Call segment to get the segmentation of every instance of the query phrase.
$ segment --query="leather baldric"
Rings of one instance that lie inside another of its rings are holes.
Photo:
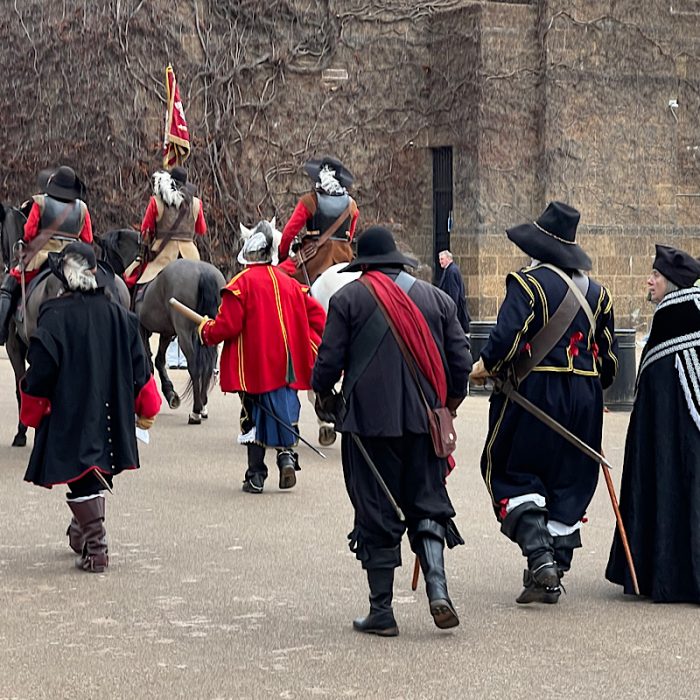
[[[524,380],[534,368],[539,365],[562,338],[578,313],[582,309],[586,315],[592,330],[595,331],[595,320],[591,309],[584,295],[572,279],[557,267],[549,264],[541,265],[556,273],[567,285],[567,292],[563,300],[548,321],[535,335],[529,342],[530,348],[530,353],[521,353],[513,367],[515,378],[517,385]]]
[[[350,215],[352,210],[353,201],[351,198],[347,207],[327,230],[317,238],[313,236],[306,235],[302,240],[302,247],[297,256],[296,262],[297,268],[306,262],[315,256],[318,250],[340,227]]]

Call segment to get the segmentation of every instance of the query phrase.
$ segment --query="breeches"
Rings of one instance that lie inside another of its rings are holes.
[[[430,519],[444,525],[455,515],[444,481],[447,471],[447,461],[435,456],[429,435],[408,433],[401,437],[360,437],[361,441],[406,517],[406,523],[401,522],[391,505],[350,434],[344,433],[341,442],[342,461],[347,491],[355,511],[355,527],[350,536],[351,547],[361,561],[366,555],[362,550],[394,547],[398,545],[406,529],[411,530],[419,520]]]

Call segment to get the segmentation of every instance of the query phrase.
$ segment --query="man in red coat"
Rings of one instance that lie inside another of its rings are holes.
[[[222,302],[215,320],[205,318],[198,329],[204,345],[214,345],[224,341],[220,379],[222,392],[240,392],[242,400],[240,442],[248,447],[248,465],[242,490],[251,493],[261,493],[268,471],[264,460],[266,447],[276,448],[280,489],[292,488],[296,483],[295,471],[299,469],[297,456],[292,448],[296,445],[296,437],[269,414],[292,426],[298,422],[300,409],[297,391],[311,389],[310,379],[325,321],[325,311],[309,294],[308,289],[273,266],[273,230],[268,222],[262,221],[248,236],[237,260],[247,267],[232,279],[222,292]]]

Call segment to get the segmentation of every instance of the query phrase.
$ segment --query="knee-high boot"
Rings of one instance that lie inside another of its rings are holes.
[[[18,281],[12,275],[7,274],[3,280],[2,285],[0,285],[0,346],[5,344],[7,340],[9,332],[9,323],[17,304],[21,289]]]
[[[410,540],[413,551],[417,554],[424,576],[431,614],[437,627],[443,629],[459,626],[459,619],[448,594],[444,562],[444,550],[446,531],[445,527],[430,519],[422,519],[416,524],[415,531],[410,532]]]
[[[69,539],[69,547],[77,554],[82,554],[84,543],[84,536],[81,527],[74,515],[73,516],[67,529],[66,534]],[[71,500],[67,498],[67,503],[70,508]]]
[[[564,536],[554,536],[553,541],[554,557],[556,562],[559,578],[562,579],[565,573],[570,570],[574,549],[582,547],[580,530],[579,530]]]
[[[277,456],[277,464],[279,471],[279,489],[288,489],[293,488],[296,484],[296,471],[298,468],[298,458],[295,452],[291,449],[279,450]]]
[[[105,514],[105,499],[101,494],[84,500],[70,500],[68,504],[80,528],[84,538],[82,553],[76,560],[76,566],[86,571],[101,573],[108,567],[108,552],[106,534],[104,526]]]
[[[246,444],[248,466],[244,480],[242,490],[249,493],[262,493],[265,479],[267,478],[268,471],[264,461],[266,451],[263,446],[253,443]]]
[[[370,606],[370,612],[366,617],[353,620],[353,626],[357,631],[382,636],[398,636],[399,630],[392,609],[394,573],[395,569],[391,568],[367,569],[367,576],[370,592],[369,598]]]
[[[525,570],[523,580],[524,588],[516,602],[521,603],[541,602],[546,603],[556,603],[561,593],[558,574],[554,558],[553,539],[547,528],[547,511],[531,501],[518,506],[511,511],[502,522],[502,532],[519,545],[528,562],[528,569]]]

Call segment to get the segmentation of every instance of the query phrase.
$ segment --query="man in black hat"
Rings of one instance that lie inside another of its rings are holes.
[[[658,244],[651,274],[647,280],[648,300],[656,305],[648,339],[641,357],[634,402],[626,439],[620,494],[620,510],[634,560],[640,594],[657,602],[691,602],[700,605],[700,568],[698,559],[700,536],[700,480],[697,473],[700,453],[700,262],[684,251]],[[634,594],[634,589],[620,536],[616,530],[606,571],[606,579],[623,586],[625,593]]]
[[[581,272],[591,269],[590,259],[574,240],[580,215],[576,209],[559,202],[551,202],[539,219],[507,230],[508,237],[533,259],[531,265],[507,276],[506,295],[495,326],[470,378],[481,383],[491,375],[512,379],[520,393],[597,451],[601,449],[603,410],[603,389],[612,384],[617,368],[612,299],[607,289]],[[480,465],[502,532],[519,545],[527,561],[523,590],[516,602],[556,603],[561,592],[560,579],[570,567],[574,549],[581,546],[580,527],[597,484],[599,465],[519,406],[508,401],[503,394],[493,394],[490,405],[488,434]],[[565,298],[571,299],[575,300],[561,322],[552,319]],[[537,336],[544,327],[550,330]]]
[[[109,300],[95,278],[97,264],[92,247],[81,242],[70,244],[60,253],[50,253],[49,260],[50,269],[63,282],[64,294],[42,303],[37,329],[31,339],[28,353],[29,369],[20,384],[21,405],[20,416],[23,423],[36,429],[34,445],[24,480],[49,488],[63,484],[68,484],[67,502],[73,516],[68,531],[69,545],[79,555],[75,565],[84,571],[103,572],[109,564],[104,524],[105,503],[102,491],[120,471],[139,468],[133,415],[141,428],[149,429],[162,403],[141,341],[138,319],[123,307]]]
[[[358,256],[346,269],[363,271],[361,276],[331,296],[327,321],[312,378],[313,389],[320,394],[318,414],[323,420],[335,412],[338,431],[342,432],[342,458],[347,490],[355,511],[355,526],[349,536],[351,548],[367,573],[370,591],[370,615],[353,623],[358,631],[386,636],[399,634],[392,608],[394,569],[401,565],[401,539],[407,528],[412,550],[418,555],[425,578],[431,613],[438,628],[456,627],[459,621],[447,591],[443,554],[445,542],[450,547],[463,543],[451,519],[455,514],[444,483],[450,467],[447,459],[437,457],[429,432],[426,402],[432,407],[447,405],[454,412],[466,393],[471,360],[468,343],[456,317],[456,305],[445,293],[403,271],[404,264],[415,268],[417,262],[399,253],[390,230],[373,225],[358,238]],[[382,490],[358,444],[358,438],[406,517],[403,523]],[[373,294],[379,299],[413,359],[416,380]],[[342,393],[336,397],[331,392],[343,374]]]
[[[87,206],[81,198],[86,189],[71,167],[61,166],[47,177],[41,194],[34,195],[25,226],[23,239],[25,246],[20,254],[20,265],[12,268],[0,287],[0,345],[6,343],[10,319],[20,297],[21,266],[24,270],[25,284],[29,283],[46,261],[50,252],[59,252],[70,242],[80,240],[91,245],[93,238],[91,220]],[[46,175],[46,171],[41,171],[40,185],[44,184],[42,175]]]
[[[194,186],[188,182],[187,171],[182,167],[178,166],[169,171],[158,171],[153,176],[153,192],[141,225],[142,239],[149,249],[149,258],[145,261],[137,261],[125,271],[124,276],[128,286],[140,285],[152,281],[165,266],[180,257],[195,260],[201,259],[195,241],[195,235],[204,236],[207,230],[202,201],[194,195]]]
[[[312,284],[317,276],[331,265],[352,260],[353,254],[351,246],[359,215],[357,204],[347,191],[353,181],[353,175],[340,161],[328,156],[307,161],[303,168],[314,182],[314,189],[300,197],[292,216],[284,227],[279,250],[279,259],[283,269],[303,283]],[[292,242],[300,233],[305,226],[306,232],[301,241],[301,247],[298,253],[298,269],[287,260]],[[307,271],[302,267],[302,257]]]

